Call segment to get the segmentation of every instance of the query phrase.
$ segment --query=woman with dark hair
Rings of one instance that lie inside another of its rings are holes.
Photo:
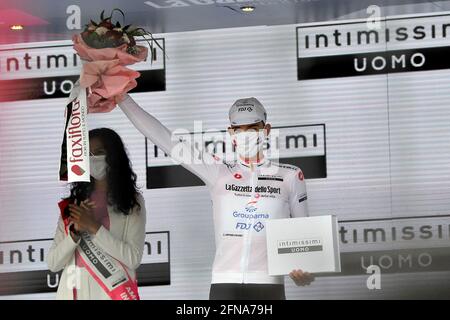
[[[72,183],[69,197],[59,203],[61,214],[53,243],[47,257],[48,268],[54,273],[64,268],[58,287],[57,299],[139,299],[135,271],[140,264],[144,248],[146,215],[144,200],[136,185],[136,175],[132,169],[131,164],[120,136],[113,129],[101,128],[89,131],[91,181]]]

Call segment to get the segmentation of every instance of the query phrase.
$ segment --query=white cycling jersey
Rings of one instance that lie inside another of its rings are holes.
[[[250,166],[244,162],[239,160],[230,162],[223,161],[208,152],[196,150],[187,142],[179,142],[173,140],[171,131],[139,106],[131,97],[128,97],[119,105],[138,130],[170,156],[177,158],[172,150],[182,151],[184,159],[190,159],[185,155],[191,155],[203,161],[191,163],[178,159],[184,167],[195,174],[203,180],[208,188],[212,199],[215,231],[216,251],[213,267],[212,283],[244,283],[281,284],[285,281],[283,276],[268,276],[265,224],[268,219],[275,219],[308,216],[306,187],[302,171],[295,166],[279,164],[269,160],[263,160],[255,165]]]

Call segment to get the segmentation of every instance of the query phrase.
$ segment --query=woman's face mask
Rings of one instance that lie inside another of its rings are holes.
[[[234,138],[236,146],[236,151],[241,157],[248,158],[254,158],[262,151],[264,143],[266,138],[264,130],[251,130],[245,131],[238,132],[234,134]]]
[[[102,180],[105,178],[106,174],[107,163],[106,162],[106,155],[100,155],[94,156],[96,155],[90,155],[90,174],[94,179],[98,180]]]

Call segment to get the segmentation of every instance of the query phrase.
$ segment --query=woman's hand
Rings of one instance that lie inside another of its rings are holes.
[[[78,241],[80,238],[80,231],[77,223],[72,223],[69,228],[70,234],[74,242],[78,242]]]
[[[300,270],[293,270],[289,275],[293,281],[294,281],[297,286],[301,286],[310,285],[310,283],[314,281],[314,275],[307,272],[303,272],[303,271],[299,269]]]
[[[69,204],[69,209],[70,215],[69,220],[75,224],[76,230],[81,232],[86,231],[91,234],[95,234],[101,226],[101,224],[95,220],[92,210],[95,208],[95,203],[87,200],[81,202],[80,206],[73,204]]]
[[[80,236],[76,234],[72,231],[70,231],[70,236],[71,236],[73,241],[76,243],[77,243],[80,238]]]

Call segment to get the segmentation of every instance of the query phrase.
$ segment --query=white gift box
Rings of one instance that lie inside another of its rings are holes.
[[[319,216],[284,219],[275,219],[267,220],[266,223],[268,265],[269,275],[288,275],[291,271],[300,269],[310,273],[318,273],[341,272],[338,230],[337,221],[336,216],[330,215]]]

